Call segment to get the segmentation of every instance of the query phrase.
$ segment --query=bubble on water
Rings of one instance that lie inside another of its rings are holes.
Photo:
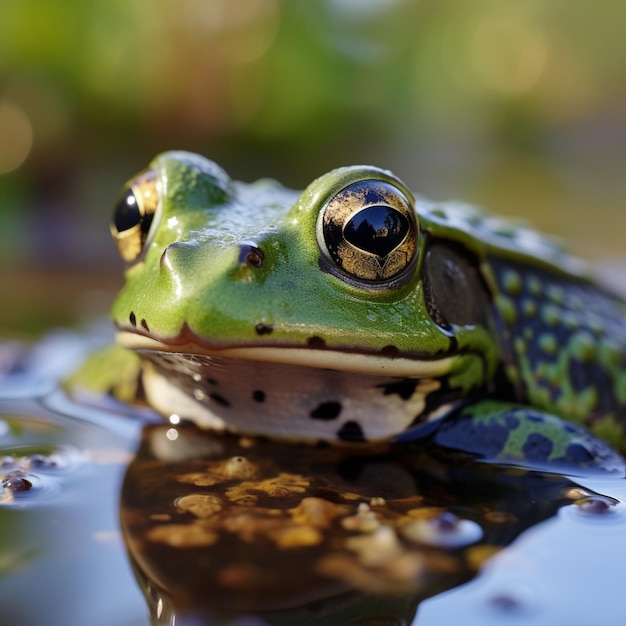
[[[577,500],[572,504],[562,508],[559,513],[573,519],[581,522],[598,524],[615,523],[626,523],[626,505],[618,500],[609,496],[598,494],[587,494]]]
[[[618,503],[614,500],[604,496],[594,495],[590,495],[580,499],[582,500],[576,503],[582,513],[593,515],[603,515],[611,512],[613,508]]]
[[[449,512],[444,512],[429,519],[422,519],[411,522],[402,527],[402,532],[405,537],[412,541],[445,548],[455,548],[465,546],[478,541],[484,534],[479,524],[470,520],[464,520]]]
[[[4,477],[1,484],[4,489],[13,493],[29,491],[34,487],[32,476],[30,479],[19,472],[15,472]]]

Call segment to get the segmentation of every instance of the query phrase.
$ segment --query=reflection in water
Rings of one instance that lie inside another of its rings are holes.
[[[480,464],[458,457],[444,457],[441,450],[382,448],[366,454],[357,448],[348,449],[289,446],[232,437],[212,437],[190,426],[179,426],[173,438],[170,425],[145,427],[139,451],[128,469],[122,490],[121,516],[124,539],[155,624],[212,623],[227,623],[241,616],[255,616],[262,624],[412,624],[421,600],[470,580],[484,562],[530,527],[554,515],[559,508],[588,494],[565,477]]]

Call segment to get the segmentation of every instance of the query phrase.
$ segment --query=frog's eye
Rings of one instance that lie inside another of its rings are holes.
[[[352,184],[342,189],[329,200],[320,212],[317,223],[317,237],[324,269],[348,280],[372,288],[379,288],[397,284],[415,264],[418,234],[417,216],[406,194],[391,183],[377,180],[364,180]]]
[[[141,173],[132,180],[125,186],[115,207],[111,224],[111,233],[121,256],[126,262],[132,262],[138,259],[144,249],[159,200],[157,172],[154,168]]]

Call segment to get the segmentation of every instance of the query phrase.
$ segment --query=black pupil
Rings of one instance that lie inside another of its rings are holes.
[[[122,232],[134,227],[141,222],[141,217],[137,202],[132,190],[128,190],[123,194],[116,207],[114,215],[114,220],[115,226],[118,232]]]
[[[385,206],[371,206],[361,210],[352,217],[345,226],[344,231],[345,239],[357,248],[384,258],[395,249],[405,238],[409,230],[409,223],[407,218],[395,209]]]

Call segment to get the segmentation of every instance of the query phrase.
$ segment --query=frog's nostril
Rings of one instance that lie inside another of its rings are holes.
[[[264,256],[262,251],[254,242],[242,242],[239,247],[240,249],[238,260],[240,266],[245,266],[259,268],[263,264]]]

